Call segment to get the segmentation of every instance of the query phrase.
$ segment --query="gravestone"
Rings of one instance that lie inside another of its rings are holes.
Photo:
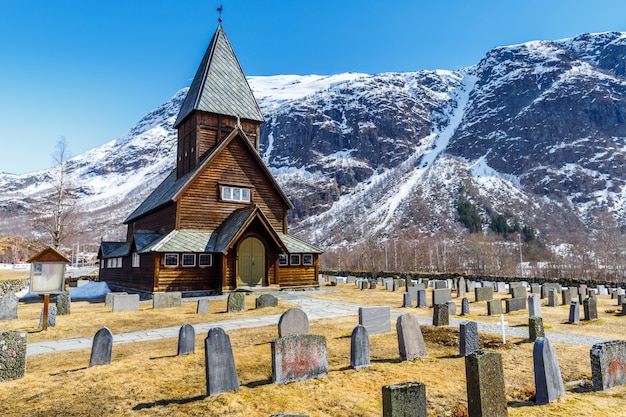
[[[369,285],[369,281],[365,279],[362,279],[357,281],[357,286],[360,290],[364,290],[368,289]]]
[[[532,294],[528,296],[528,304],[529,316],[542,317],[541,305],[541,301],[538,295],[534,294]]]
[[[525,310],[526,308],[526,300],[525,296],[520,298],[516,298],[506,299],[505,302],[506,313],[510,313],[511,312]]]
[[[449,326],[449,308],[447,304],[435,304],[433,311],[433,317],[432,321],[434,326]]]
[[[496,282],[496,291],[499,293],[505,293],[507,292],[506,287],[506,283],[504,282],[499,282]]]
[[[401,279],[395,279],[394,278],[393,283],[392,291],[396,291],[400,289],[405,287],[405,281]]]
[[[223,329],[219,327],[209,329],[208,335],[205,339],[205,367],[207,395],[210,396],[224,392],[235,391],[239,391],[239,382],[231,346],[229,335],[225,333]]]
[[[587,295],[587,285],[585,284],[580,284],[579,286],[578,293],[583,295]]]
[[[56,325],[57,307],[55,306],[48,306],[48,327],[55,327]],[[42,308],[40,315],[39,328],[43,328],[44,324],[44,308]]]
[[[378,307],[359,307],[358,312],[359,324],[365,327],[369,335],[387,333],[391,332],[390,307],[386,306],[382,306]]]
[[[565,391],[562,378],[555,351],[549,340],[543,337],[539,337],[534,343],[533,350],[533,358],[534,376],[536,392],[536,404],[546,404],[555,401],[560,397],[565,397]]]
[[[569,288],[563,288],[561,294],[561,304],[564,305],[570,305],[572,301],[571,294],[569,290]]]
[[[0,297],[0,320],[8,320],[17,319],[18,317],[17,313],[18,309],[18,298],[13,291],[8,291],[4,296]]]
[[[305,312],[298,308],[291,308],[284,312],[281,316],[278,323],[278,334],[279,338],[289,335],[298,334],[308,334],[309,330],[309,321]]]
[[[530,316],[528,320],[529,324],[529,340],[533,342],[540,337],[545,337],[545,333],[543,323],[542,317]]]
[[[623,294],[618,294],[617,297],[617,306],[622,306],[625,300],[625,295]]]
[[[461,316],[469,315],[470,314],[469,301],[465,296],[462,300],[461,305]]]
[[[462,321],[460,324],[460,356],[465,356],[479,349],[479,340],[477,323],[474,321]]]
[[[501,354],[496,352],[489,351],[477,350],[465,356],[466,381],[468,410],[468,415],[472,417],[476,416],[493,417],[508,416],[507,404],[505,392],[505,385]]]
[[[456,295],[458,298],[465,297],[467,290],[466,282],[465,278],[461,277],[459,277],[456,281]]]
[[[538,284],[531,284],[531,293],[534,294],[541,296],[542,290],[542,286]]]
[[[555,307],[560,305],[556,288],[549,288],[548,297],[548,301],[547,306],[551,307]]]
[[[590,351],[590,356],[592,372],[592,379],[594,390],[605,390],[618,385],[626,384],[626,341],[622,340],[614,340],[593,345]]]
[[[417,382],[407,382],[383,386],[382,389],[383,417],[427,417],[427,411],[426,388],[424,384]]]
[[[597,284],[597,295],[608,295],[608,289],[603,285],[599,284],[598,286]]]
[[[446,289],[448,288],[447,281],[443,280],[437,280],[435,281],[434,282],[434,289]]]
[[[184,324],[179,331],[178,346],[178,350],[177,354],[179,355],[195,354],[195,331],[194,327],[189,324]]]
[[[208,314],[209,312],[209,299],[199,299],[197,303],[196,314]]]
[[[475,302],[492,300],[493,298],[493,287],[489,286],[490,287],[478,287],[474,289],[475,298]]]
[[[327,376],[328,372],[326,338],[320,335],[298,334],[292,334],[274,340],[271,344],[272,356],[272,381],[278,384],[282,384]]]
[[[255,303],[255,308],[258,309],[268,307],[277,307],[278,305],[278,298],[275,296],[271,294],[261,294],[260,296],[256,298]]]
[[[233,292],[228,295],[227,302],[227,312],[239,312],[245,310],[245,292]]]
[[[432,306],[435,306],[437,304],[442,304],[448,301],[451,301],[451,289],[447,288],[443,288],[445,289],[433,289],[432,294]]]
[[[554,288],[556,292],[556,294],[560,294],[561,292],[561,287],[559,284],[555,283],[546,283],[541,286],[541,298],[548,298],[550,289]]]
[[[105,295],[105,306],[112,306],[112,302],[114,297],[117,295],[128,295],[128,293],[126,292],[110,292]]]
[[[112,312],[138,311],[139,307],[139,294],[129,294],[125,295],[123,294],[119,294],[114,296],[111,303],[112,307]]]
[[[56,303],[57,315],[71,315],[71,298],[69,292],[64,292],[56,295]]]
[[[512,298],[525,298],[526,296],[526,288],[518,283],[518,285],[509,288],[509,293],[511,294]]]
[[[417,292],[417,300],[416,307],[419,308],[425,308],[427,307],[427,303],[426,290],[424,289],[419,289]]]
[[[503,313],[502,306],[502,301],[499,299],[492,299],[487,301],[487,311],[488,315],[496,315],[501,314]]]
[[[427,352],[420,326],[416,315],[408,314],[404,314],[399,316],[396,322],[396,329],[397,333],[400,359],[402,361],[410,361],[419,358],[427,358]]]
[[[89,367],[101,365],[111,364],[112,351],[113,337],[111,331],[107,327],[103,327],[97,331],[93,339],[89,365]]]
[[[597,306],[597,301],[596,297],[589,297],[583,301],[584,317],[585,320],[594,320],[598,319]]]
[[[351,347],[350,366],[356,369],[370,366],[370,351],[369,338],[366,327],[358,324],[353,330],[351,336]]]
[[[453,316],[456,315],[456,306],[455,302],[451,301],[449,301],[445,303],[448,307],[448,310],[449,316]]]
[[[350,276],[350,274],[347,278],[347,282],[348,284],[352,284],[356,283],[357,279],[357,277],[355,276]]]
[[[26,332],[16,331],[7,331],[5,332],[0,332],[0,382],[19,379],[24,377],[26,368],[27,336]]]
[[[180,307],[182,304],[182,292],[154,292],[153,295],[153,309]]]
[[[403,308],[408,307],[413,307],[411,296],[411,294],[407,292],[406,291],[403,295],[403,304],[402,306]]]
[[[369,289],[376,289],[377,287],[377,281],[372,279],[372,280],[367,281],[369,282]]]
[[[570,303],[570,307],[568,323],[575,323],[580,321],[580,309],[579,305],[577,301],[571,301]]]

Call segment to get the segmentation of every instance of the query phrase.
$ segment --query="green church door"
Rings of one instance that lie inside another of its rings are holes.
[[[262,242],[258,239],[254,237],[250,237],[243,240],[239,248],[238,258],[239,260],[239,275],[240,285],[247,286],[252,286],[263,285],[263,281],[265,276],[265,248]]]

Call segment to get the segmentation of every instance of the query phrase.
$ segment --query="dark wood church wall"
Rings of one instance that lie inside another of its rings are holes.
[[[105,282],[110,286],[114,286],[142,291],[152,292],[154,287],[154,275],[152,269],[152,265],[154,262],[154,254],[150,254],[141,255],[140,264],[139,268],[132,268],[132,261],[130,256],[124,257],[122,261],[122,268],[101,268],[99,271],[99,280]],[[106,259],[102,259],[101,262],[106,263]]]

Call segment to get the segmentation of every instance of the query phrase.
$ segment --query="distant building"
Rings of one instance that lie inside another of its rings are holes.
[[[285,287],[317,285],[319,249],[288,235],[287,212],[294,207],[273,177],[259,155],[260,126],[264,119],[229,41],[220,23],[202,60],[174,126],[178,131],[178,144],[176,168],[124,222],[127,226],[126,242],[102,242],[99,250],[100,278],[111,286],[146,292],[173,291],[226,291],[244,287],[268,286]]]

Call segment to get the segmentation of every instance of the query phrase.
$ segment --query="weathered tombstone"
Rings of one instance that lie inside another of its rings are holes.
[[[277,307],[278,305],[278,298],[275,296],[271,294],[261,294],[260,296],[256,298],[255,303],[255,307],[256,309],[268,307]]]
[[[536,392],[536,404],[546,404],[555,401],[560,397],[565,397],[565,391],[559,366],[555,351],[549,340],[543,337],[539,337],[534,343],[533,350],[533,356],[534,376]]]
[[[278,334],[279,338],[289,335],[298,334],[308,334],[309,330],[309,322],[308,317],[304,311],[298,308],[291,308],[281,315],[278,324]]]
[[[139,294],[129,294],[125,295],[123,294],[119,294],[114,296],[112,302],[112,312],[138,311],[139,307]]]
[[[456,315],[456,306],[455,302],[451,301],[447,301],[445,304],[448,306],[448,310],[449,316],[453,316]]]
[[[512,298],[525,298],[526,296],[526,288],[518,283],[518,285],[509,288],[509,293],[511,294]]]
[[[197,303],[196,314],[208,314],[209,312],[209,299],[199,299]]]
[[[409,286],[407,287],[407,291],[411,297],[412,300],[417,300],[417,296],[418,290],[419,289],[421,288],[417,286],[419,285],[412,285],[414,286]]]
[[[570,305],[572,301],[571,296],[571,292],[570,294],[569,288],[563,288],[561,294],[561,304],[564,305]]]
[[[496,315],[501,314],[503,313],[502,306],[502,301],[499,299],[492,299],[487,301],[487,305],[488,315]]]
[[[492,300],[493,298],[493,288],[491,287],[478,287],[474,289],[475,299],[476,302],[481,301],[485,301]]]
[[[466,381],[468,409],[469,416],[493,417],[508,416],[502,361],[500,353],[489,351],[477,350],[465,356]]]
[[[460,324],[460,356],[465,356],[479,349],[479,342],[477,322],[473,321],[462,321]]]
[[[623,301],[621,305],[621,310],[618,315],[623,316],[625,316],[626,314],[626,301]]]
[[[588,289],[587,292],[588,297],[595,297],[597,294],[596,290],[594,289]]]
[[[445,288],[443,289],[433,289],[432,294],[432,306],[434,306],[438,304],[442,304],[448,301],[451,301],[451,289]]]
[[[433,317],[432,321],[434,326],[449,326],[449,308],[447,304],[435,304],[433,311]]]
[[[378,307],[359,307],[358,312],[359,324],[365,327],[369,335],[387,333],[391,332],[390,307],[386,306],[382,306]]]
[[[555,289],[556,294],[560,294],[561,292],[561,287],[559,284],[555,283],[546,283],[541,286],[541,298],[548,298],[550,289]]]
[[[69,292],[64,292],[56,295],[56,303],[57,315],[71,315],[71,298]]]
[[[117,295],[128,295],[128,293],[126,292],[110,292],[105,295],[105,306],[109,306],[108,307],[112,306],[112,302],[114,297]]]
[[[47,322],[48,327],[55,327],[56,325],[57,307],[55,306],[49,306],[48,317],[48,324]],[[42,308],[40,315],[39,328],[43,328],[44,326],[44,308]]]
[[[189,324],[185,324],[179,329],[178,346],[178,355],[195,354],[195,329]]]
[[[228,295],[227,302],[227,312],[239,312],[245,310],[245,292],[233,292]]]
[[[605,285],[603,285],[599,284],[597,287],[597,294],[600,295],[608,295],[608,290]]]
[[[526,308],[526,300],[525,296],[520,298],[516,298],[506,299],[505,302],[506,313],[510,313],[511,312],[525,310]]]
[[[17,310],[18,312],[18,298],[13,291],[8,291],[4,296],[0,297],[0,320],[8,320],[17,319],[18,317]]]
[[[392,291],[396,291],[400,289],[405,287],[405,281],[401,279],[394,279],[393,282],[393,286]]]
[[[623,294],[618,294],[617,297],[617,306],[622,306],[625,300],[625,295]]]
[[[182,304],[182,292],[154,292],[153,295],[153,309],[180,307]]]
[[[357,277],[355,276],[350,276],[350,274],[347,278],[347,283],[350,284],[355,284],[357,280]]]
[[[532,294],[528,296],[528,304],[529,316],[542,317],[541,305],[541,301],[538,295],[534,294]]]
[[[560,306],[556,288],[549,288],[548,297],[548,301],[547,306],[552,307]]]
[[[570,304],[569,318],[568,321],[570,323],[575,323],[580,321],[580,309],[579,305],[577,301],[571,301]]]
[[[406,291],[403,295],[403,303],[402,307],[413,307],[411,296],[411,294],[407,292]]]
[[[592,379],[594,390],[605,390],[618,385],[626,384],[626,341],[622,340],[614,340],[593,345],[590,351],[590,356],[592,372]]]
[[[497,282],[496,283],[496,289],[498,293],[505,293],[507,292],[506,287],[506,283],[504,282],[499,282],[501,281]]]
[[[456,282],[456,296],[460,298],[465,297],[467,290],[467,288],[465,278],[461,277],[459,277]]]
[[[537,294],[540,296],[542,292],[542,286],[538,284],[531,284],[531,293],[533,294]]]
[[[461,305],[461,316],[469,315],[470,314],[469,301],[465,296],[462,300]]]
[[[396,326],[400,358],[401,361],[412,360],[419,358],[427,358],[427,352],[420,326],[416,315],[408,314],[404,314],[399,316],[396,322]]]
[[[417,382],[407,382],[403,383],[382,386],[383,417],[427,417],[427,411],[426,388],[424,384]]]
[[[443,280],[438,280],[434,281],[434,289],[444,289],[448,288],[447,283],[447,281]]]
[[[426,290],[424,289],[419,289],[417,293],[417,300],[416,307],[419,308],[423,308],[427,307],[427,303]]]
[[[205,339],[205,363],[207,395],[210,396],[224,392],[235,391],[239,390],[239,382],[234,360],[230,338],[221,327],[216,327],[209,330],[208,335]]]
[[[530,316],[528,320],[529,324],[529,340],[534,342],[537,338],[541,337],[545,337],[545,333],[543,323],[542,317]]]
[[[293,334],[273,340],[271,344],[272,356],[272,382],[279,384],[323,377],[328,374],[326,338],[320,335],[298,334]]]
[[[22,378],[25,374],[26,366],[27,340],[27,333],[19,331],[9,331],[5,332],[0,332],[0,382],[13,380]]]
[[[587,295],[587,285],[585,284],[580,284],[579,287],[578,293],[583,295]]]
[[[369,285],[369,281],[365,279],[362,279],[357,282],[359,290],[364,290],[368,289]]]
[[[357,325],[353,330],[351,336],[351,347],[350,366],[356,369],[370,366],[370,351],[369,338],[367,330],[363,325]]]
[[[111,331],[107,327],[103,327],[97,331],[93,339],[89,365],[89,367],[101,365],[111,364],[112,351],[113,337]]]
[[[584,317],[585,320],[594,320],[598,318],[597,307],[597,298],[595,297],[589,297],[583,301]]]
[[[372,279],[373,280],[369,280],[369,289],[376,289],[377,287],[377,281]]]

